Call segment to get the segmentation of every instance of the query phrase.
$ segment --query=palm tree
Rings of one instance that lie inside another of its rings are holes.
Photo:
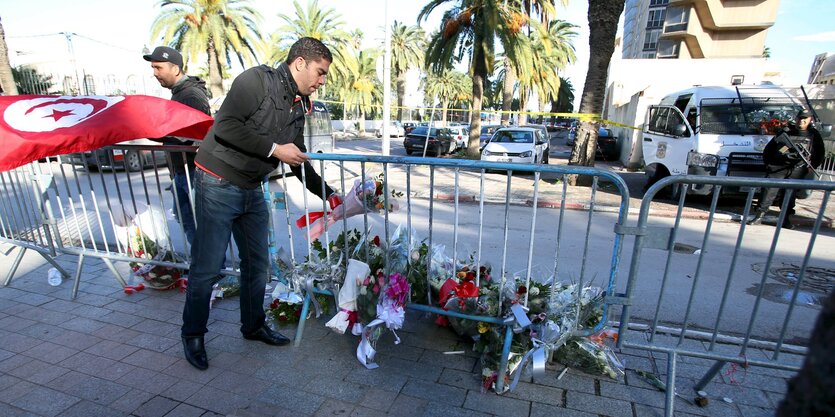
[[[555,101],[552,96],[550,113],[565,113],[573,111],[574,91],[573,85],[570,80],[560,77],[560,86]],[[554,124],[556,117],[552,116],[550,121]]]
[[[419,26],[406,26],[396,21],[392,24],[391,35],[391,58],[392,70],[394,74],[397,99],[397,120],[402,120],[403,104],[405,95],[406,77],[407,71],[413,67],[419,67],[423,65],[423,61],[425,46],[425,33]]]
[[[162,34],[162,42],[178,50],[183,54],[185,63],[204,52],[208,55],[209,89],[214,98],[223,94],[221,74],[222,70],[221,57],[227,65],[231,64],[231,54],[237,56],[241,66],[250,66],[257,61],[256,50],[261,41],[258,28],[261,17],[257,11],[248,5],[248,0],[161,0],[160,5],[162,10],[153,23],[151,38],[155,40]]]
[[[624,0],[589,0],[588,17],[590,32],[589,44],[591,52],[586,78],[579,109],[579,113],[601,114],[609,64],[615,47],[615,38],[619,19],[624,7]],[[587,119],[580,121],[576,137],[575,145],[571,153],[569,165],[593,166],[596,149],[597,129],[594,123]],[[570,180],[572,185],[576,184],[577,176],[572,176]]]
[[[5,38],[4,30],[1,21],[0,24],[0,86],[4,95],[16,95],[18,94],[8,56],[8,50]]]
[[[771,56],[771,51],[769,47],[765,46],[762,52],[762,57],[766,59],[769,59]]]
[[[426,66],[431,67],[437,73],[454,61],[460,62],[465,56],[469,57],[470,73],[472,77],[472,101],[470,121],[470,134],[467,153],[472,159],[479,156],[480,117],[485,81],[492,73],[495,60],[495,40],[500,42],[507,57],[514,62],[528,59],[530,52],[528,39],[520,33],[526,17],[511,5],[493,0],[432,0],[421,10],[417,21],[425,20],[434,9],[449,2],[454,4],[452,9],[445,12],[441,22],[440,31],[434,35],[430,41],[426,57]]]
[[[441,102],[442,114],[441,120],[442,125],[446,125],[448,109],[451,103],[459,102],[464,98],[469,97],[468,90],[472,90],[471,80],[469,80],[466,74],[448,68],[439,74],[429,73],[423,80],[423,84],[424,96],[429,98],[433,101],[436,96]]]
[[[332,8],[320,8],[317,0],[309,1],[306,10],[302,8],[298,2],[294,0],[293,4],[295,11],[295,16],[283,14],[278,15],[285,23],[271,37],[267,52],[267,61],[274,65],[285,60],[290,47],[297,39],[304,37],[311,37],[321,41],[330,47],[335,52],[336,47],[345,42],[347,35],[343,29],[345,23],[341,19],[341,15]],[[334,60],[339,60],[335,55]]]
[[[346,114],[351,108],[356,109],[358,128],[360,132],[364,132],[365,116],[372,112],[376,103],[381,102],[382,94],[382,87],[376,76],[376,60],[380,54],[378,50],[374,49],[359,50],[349,46],[342,46],[339,51],[342,58],[341,67],[330,77],[337,96],[342,99]]]
[[[527,106],[530,91],[535,91],[543,103],[547,98],[558,94],[561,81],[558,75],[559,71],[564,70],[567,65],[575,61],[576,57],[572,39],[577,33],[573,30],[577,26],[561,20],[555,20],[546,25],[534,24],[535,31],[532,36],[532,60],[529,64],[532,69],[529,78],[520,78],[520,109],[524,110]],[[524,124],[525,114],[520,114],[520,124]]]

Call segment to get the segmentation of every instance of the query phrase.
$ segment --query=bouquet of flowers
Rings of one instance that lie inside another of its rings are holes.
[[[388,195],[384,192],[387,186],[384,174],[380,173],[375,177],[356,180],[354,186],[346,195],[342,204],[334,208],[325,221],[325,212],[312,212],[297,219],[296,224],[298,228],[308,227],[311,241],[316,239],[338,221],[367,212],[372,213],[377,213],[381,210],[392,212],[398,211],[399,206],[395,198],[401,197],[404,193],[391,189]]]
[[[266,310],[267,316],[276,322],[278,326],[284,326],[297,323],[300,319],[303,305],[302,300],[285,298],[276,298],[271,302]],[[327,297],[322,294],[316,294],[319,303],[323,304],[327,304]],[[312,312],[308,311],[308,318]]]
[[[130,262],[129,265],[135,275],[143,278],[147,285],[151,288],[159,290],[171,289],[179,286],[183,290],[187,281],[183,277],[183,270],[179,268],[150,264],[145,264],[138,262]],[[137,226],[133,226],[128,248],[128,254],[140,258],[158,261],[179,262],[183,262],[184,260],[171,251],[164,248],[160,248],[155,241],[151,239]]]
[[[399,344],[400,340],[395,331],[402,327],[405,316],[405,303],[410,291],[408,280],[401,274],[396,272],[386,277],[381,274],[376,281],[368,280],[369,285],[373,285],[371,289],[372,297],[377,296],[379,302],[376,307],[376,317],[363,328],[362,337],[357,350],[357,357],[364,366],[369,369],[374,369],[379,366],[373,361],[376,353],[376,345],[385,328],[392,330],[395,337],[395,344]],[[368,286],[366,286],[360,288],[360,295]],[[363,313],[359,313],[362,320]]]

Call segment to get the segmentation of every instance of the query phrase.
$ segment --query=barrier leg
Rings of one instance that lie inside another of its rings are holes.
[[[38,252],[41,256],[55,268],[62,276],[65,279],[69,278],[69,273],[65,270],[64,270],[62,266],[55,261],[53,257],[41,252]]]
[[[673,417],[673,410],[675,398],[675,391],[676,365],[677,353],[675,352],[668,353],[667,375],[665,399],[665,417]]]
[[[123,288],[127,286],[126,282],[121,275],[116,269],[114,265],[110,259],[104,258],[103,259],[103,260],[105,264]]]
[[[701,390],[710,383],[710,382],[716,375],[723,368],[726,363],[725,361],[716,361],[712,367],[708,370],[699,382],[695,385],[694,389],[697,391]]]
[[[496,392],[501,394],[504,390],[504,381],[508,371],[508,366],[510,350],[513,334],[511,326],[507,325],[506,328],[505,338],[502,353],[496,384]]]
[[[84,254],[79,254],[78,258],[77,265],[72,291],[71,298],[74,299],[77,297],[80,281],[80,277],[84,260]]]
[[[13,264],[5,278],[3,282],[3,286],[8,286],[15,273],[17,268],[18,268],[21,261],[26,250],[26,247],[19,247],[20,250],[13,263]]]
[[[310,299],[311,296],[309,292],[305,292],[304,300],[300,316],[294,341],[294,346],[297,347],[300,345],[303,335],[306,320],[309,310],[311,300]]]

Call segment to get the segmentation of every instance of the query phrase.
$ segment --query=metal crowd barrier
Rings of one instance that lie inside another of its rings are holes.
[[[44,214],[44,206],[43,195],[52,182],[51,174],[41,172],[39,164],[35,163],[0,173],[0,241],[13,246],[5,255],[9,255],[13,250],[18,249],[17,256],[2,282],[4,287],[10,283],[14,276],[26,251],[33,250],[39,254],[65,277],[69,275],[54,259],[57,255],[52,237],[53,231],[52,226]]]
[[[728,378],[737,367],[757,366],[786,370],[798,370],[807,348],[803,345],[808,338],[819,310],[809,306],[815,294],[826,293],[826,276],[820,279],[820,270],[833,270],[831,234],[822,229],[830,196],[835,187],[833,182],[698,176],[676,176],[667,178],[650,187],[643,198],[636,226],[621,228],[616,232],[622,235],[634,235],[634,241],[625,296],[631,302],[624,305],[620,321],[618,347],[640,349],[667,354],[665,415],[673,416],[678,357],[692,357],[716,362],[694,387],[696,391],[703,389],[727,363],[732,363]],[[686,221],[681,217],[687,193],[679,193],[677,215],[671,219],[654,219],[650,214],[650,204],[655,195],[666,186],[688,187],[708,185],[713,186],[707,220]],[[814,190],[821,199],[811,230],[787,231],[782,226],[790,195],[801,190]],[[752,201],[760,187],[782,188],[784,193],[776,225],[749,226],[743,221],[753,216]],[[741,222],[725,223],[716,222],[717,206],[722,188],[743,187],[748,188]]]
[[[623,226],[628,212],[629,197],[626,185],[620,177],[609,171],[593,168],[556,165],[525,165],[449,159],[352,155],[312,155],[314,165],[327,181],[338,189],[350,190],[354,178],[362,178],[376,170],[385,174],[388,190],[396,189],[403,192],[400,212],[370,215],[366,213],[336,225],[321,238],[326,241],[339,235],[341,230],[362,225],[361,230],[367,230],[370,221],[388,245],[393,224],[405,224],[410,234],[413,230],[426,240],[429,248],[441,243],[448,249],[454,264],[470,255],[467,249],[474,250],[476,265],[487,262],[495,266],[492,274],[503,282],[518,274],[528,286],[532,279],[554,277],[554,282],[584,284],[593,283],[604,289],[608,297],[604,313],[607,318],[609,302],[623,303],[622,299],[613,295],[622,246],[621,236],[610,233],[615,225]],[[513,322],[501,316],[474,315],[445,310],[433,304],[431,291],[426,304],[408,303],[407,309],[488,323],[505,327],[505,336],[496,391],[502,392],[510,349]],[[588,211],[568,211],[567,180],[569,175],[591,176],[591,186],[582,200],[590,202]],[[609,212],[596,211],[597,196],[603,182],[609,183],[608,191],[619,196],[619,208]],[[293,193],[285,186],[288,197],[303,194],[303,214],[324,209],[324,204],[307,199],[306,193]],[[309,292],[305,299],[295,340],[297,346],[301,341],[311,301]],[[551,201],[541,201],[542,187],[550,187]],[[518,193],[513,186],[523,182]],[[583,334],[590,334],[596,330],[586,329]]]

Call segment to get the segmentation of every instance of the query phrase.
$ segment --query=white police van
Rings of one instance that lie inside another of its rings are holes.
[[[648,187],[664,177],[671,175],[700,175],[762,177],[766,174],[762,158],[762,151],[773,135],[778,123],[794,120],[796,114],[802,107],[801,103],[781,88],[773,85],[755,86],[698,86],[666,95],[660,103],[649,107],[643,129],[642,146]],[[705,195],[712,191],[712,185],[694,185],[687,193]],[[677,197],[679,190],[675,188],[670,190],[670,197]],[[831,125],[820,131],[827,135]]]

